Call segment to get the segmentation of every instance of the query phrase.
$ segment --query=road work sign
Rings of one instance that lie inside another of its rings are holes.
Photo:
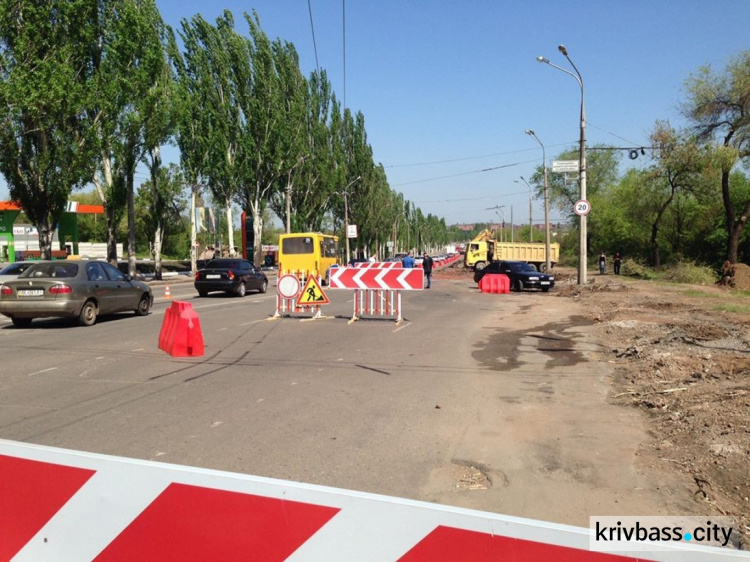
[[[298,304],[302,306],[311,305],[319,305],[330,304],[330,300],[322,289],[316,277],[311,275],[308,279],[298,299]]]

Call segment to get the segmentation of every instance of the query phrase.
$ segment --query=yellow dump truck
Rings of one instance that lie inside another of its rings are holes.
[[[540,271],[544,271],[546,267],[545,243],[517,242],[498,242],[491,237],[487,238],[486,230],[468,244],[464,258],[465,267],[470,267],[476,270],[482,270],[490,261],[505,260],[514,260],[523,261],[535,266]],[[554,242],[550,247],[550,263],[552,267],[558,262],[560,245]]]

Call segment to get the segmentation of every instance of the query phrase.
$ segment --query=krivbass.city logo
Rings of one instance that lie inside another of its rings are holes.
[[[736,549],[739,535],[732,517],[687,516],[591,516],[590,521],[591,534],[590,539],[590,547],[591,551],[610,552],[655,551],[671,549],[677,544],[688,546],[695,545]]]

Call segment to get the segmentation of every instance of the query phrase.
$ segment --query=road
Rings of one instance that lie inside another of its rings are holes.
[[[191,283],[170,284],[172,298],[188,301],[199,314],[205,345],[204,357],[172,358],[156,347],[165,311],[172,301],[164,297],[164,285],[155,285],[156,306],[147,318],[126,314],[100,319],[94,327],[79,327],[60,320],[35,320],[30,329],[15,328],[5,319],[0,320],[0,438],[79,450],[225,470],[431,501],[587,527],[589,514],[682,514],[686,498],[664,474],[648,473],[636,465],[637,446],[646,438],[638,412],[606,403],[611,366],[601,359],[602,347],[588,336],[583,311],[575,301],[548,293],[485,295],[466,279],[435,279],[431,290],[403,293],[403,324],[387,320],[363,320],[350,324],[352,293],[329,290],[330,302],[322,319],[270,318],[275,308],[275,277],[267,294],[238,299],[221,295],[198,299]]]

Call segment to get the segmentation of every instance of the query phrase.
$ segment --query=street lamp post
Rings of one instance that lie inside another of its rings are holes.
[[[564,45],[559,45],[558,49],[567,59],[575,71],[575,74],[566,69],[552,63],[546,58],[542,56],[537,57],[538,61],[549,65],[563,72],[572,76],[579,84],[581,91],[580,122],[580,156],[579,165],[580,199],[586,201],[586,162],[585,139],[585,127],[586,123],[585,112],[584,84],[581,74],[569,56],[567,51]],[[580,216],[579,270],[578,273],[578,285],[585,285],[587,282],[587,218],[585,214]]]
[[[345,235],[346,257],[346,264],[348,265],[350,261],[350,246],[348,232],[349,221],[348,220],[348,188],[361,179],[361,176],[358,176],[348,184],[344,189],[342,193],[344,200],[345,222],[345,229],[344,233]]]
[[[530,243],[533,243],[533,231],[532,208],[532,190],[531,186],[524,177],[521,176],[520,178],[527,186],[529,190],[529,231]],[[517,180],[514,180],[515,183],[518,183]]]
[[[543,144],[532,129],[524,131],[529,135],[535,139],[540,145],[543,151],[543,175],[544,207],[545,235],[545,253],[546,257],[545,264],[545,270],[548,274],[551,268],[550,245],[549,207],[548,188],[546,160],[546,152]]]
[[[488,208],[485,210],[495,210],[496,214],[501,215],[502,219],[501,228],[501,232],[500,243],[504,242],[505,221],[503,207],[504,209],[505,205],[499,205],[494,207]]]

